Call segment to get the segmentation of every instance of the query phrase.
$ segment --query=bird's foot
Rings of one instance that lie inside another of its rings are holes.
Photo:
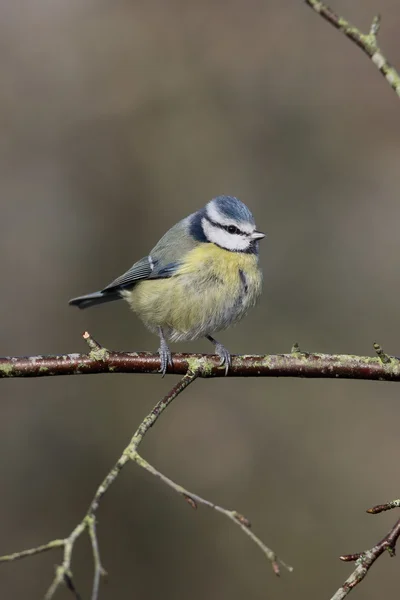
[[[221,366],[225,365],[225,374],[226,376],[231,365],[232,361],[230,352],[225,348],[225,346],[210,336],[207,336],[207,339],[212,342],[215,346],[215,352],[220,358],[220,364]]]
[[[161,373],[163,378],[166,375],[167,367],[173,365],[171,352],[162,332],[160,330],[160,346],[158,350],[158,355],[159,353],[161,363],[159,371]]]

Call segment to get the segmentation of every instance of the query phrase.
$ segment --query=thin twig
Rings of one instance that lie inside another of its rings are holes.
[[[123,453],[140,466],[158,478],[181,495],[190,503],[192,507],[197,507],[197,504],[203,504],[216,510],[226,516],[238,525],[260,548],[271,562],[275,573],[279,574],[278,562],[291,571],[291,567],[287,565],[250,530],[250,521],[236,511],[223,508],[189,491],[180,485],[174,482],[156,469],[138,454],[137,450],[146,433],[160,415],[175,397],[186,387],[198,377],[198,371],[187,373],[178,383],[154,408],[150,414],[145,418],[134,435],[130,443]]]
[[[393,509],[394,508],[399,508],[400,506],[400,499],[396,499],[396,500],[391,501],[384,504],[377,505],[371,508],[367,509],[366,513],[372,514],[376,514]]]
[[[396,545],[400,535],[400,518],[387,534],[374,546],[370,549],[363,552],[339,556],[341,560],[347,562],[355,562],[356,568],[331,598],[331,600],[343,600],[366,576],[368,572],[377,559],[386,551],[391,557],[395,556]],[[395,500],[388,503],[376,506],[367,510],[368,513],[375,514],[398,507],[400,504],[400,500]]]
[[[214,509],[223,514],[233,521],[259,546],[266,556],[271,561],[275,574],[279,573],[278,562],[289,570],[293,570],[275,555],[276,554],[261,541],[250,529],[250,522],[236,511],[223,508],[189,491],[180,485],[174,482],[156,469],[138,454],[137,450],[146,433],[160,415],[175,397],[197,377],[199,373],[195,371],[186,375],[155,407],[149,415],[142,422],[125,451],[129,458],[153,475],[157,477],[170,487],[183,496],[186,501],[190,503],[192,507],[197,507],[197,504],[203,504]]]
[[[72,554],[74,545],[77,540],[86,529],[88,525],[86,517],[76,526],[69,536],[69,537],[64,540],[64,551],[62,564],[56,567],[56,573],[54,578],[44,597],[44,600],[51,600],[59,586],[63,584],[66,584],[70,590],[74,592],[77,600],[80,598],[73,583],[73,578],[71,568]]]
[[[4,555],[0,557],[0,563],[5,562],[11,562],[27,557],[44,552],[58,548],[63,548],[65,545],[65,539],[57,539],[51,541],[48,543],[37,547],[14,553],[8,555]]]
[[[338,15],[327,5],[317,0],[305,0],[306,4],[333,26],[338,29],[349,39],[359,47],[372,61],[398,96],[400,97],[400,77],[397,71],[389,62],[383,54],[377,44],[377,35],[379,31],[381,19],[379,15],[374,18],[371,25],[370,30],[367,34],[363,34],[360,30],[352,25],[349,21]]]
[[[182,486],[176,483],[157,470],[136,452],[130,456],[137,464],[158,478],[182,496],[193,508],[197,508],[197,504],[202,504],[211,508],[224,515],[238,525],[262,551],[266,557],[271,563],[275,574],[279,575],[280,571],[279,564],[286,568],[287,570],[292,571],[293,569],[278,557],[275,552],[263,543],[250,529],[251,525],[250,521],[245,517],[236,511],[227,509],[217,505],[189,491]]]
[[[384,354],[379,345],[375,344],[375,352],[381,352],[375,356],[333,355],[300,351],[298,345],[294,345],[290,353],[274,355],[241,355],[232,357],[232,365],[227,373],[228,377],[290,377],[313,378],[354,379],[389,381],[400,381],[400,358]],[[0,378],[33,377],[111,373],[159,373],[160,360],[158,355],[144,352],[129,353],[109,350],[103,347],[85,331],[84,338],[90,349],[89,354],[67,354],[51,356],[9,357],[0,358]],[[225,377],[225,367],[220,366],[220,358],[213,355],[191,354],[173,354],[173,366],[168,367],[168,374],[183,375],[189,371],[197,371],[199,377]]]
[[[100,580],[101,576],[106,576],[107,574],[101,563],[99,548],[96,530],[96,520],[93,514],[89,520],[88,518],[88,530],[91,542],[94,561],[94,573],[91,600],[97,600],[99,592]]]

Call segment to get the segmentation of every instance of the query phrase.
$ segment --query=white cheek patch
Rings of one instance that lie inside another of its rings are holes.
[[[212,222],[220,224],[224,226],[234,225],[238,227],[242,231],[249,234],[254,231],[254,227],[250,224],[236,221],[235,219],[224,216],[218,209],[213,200],[207,204],[206,209],[207,215]]]
[[[244,251],[248,249],[251,241],[245,236],[238,234],[232,234],[223,229],[212,224],[207,219],[203,218],[202,223],[203,230],[206,237],[209,241],[225,249],[232,251]]]

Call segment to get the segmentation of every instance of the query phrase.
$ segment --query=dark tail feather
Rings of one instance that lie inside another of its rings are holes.
[[[72,299],[69,301],[69,305],[76,306],[81,309],[84,309],[93,306],[121,299],[120,293],[114,290],[110,292],[101,291],[90,294]]]

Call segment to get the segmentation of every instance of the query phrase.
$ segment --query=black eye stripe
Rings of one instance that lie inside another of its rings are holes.
[[[214,226],[224,230],[231,234],[235,234],[247,236],[248,234],[239,229],[237,226],[233,225],[224,225],[211,220],[211,219],[207,218],[208,221]]]

